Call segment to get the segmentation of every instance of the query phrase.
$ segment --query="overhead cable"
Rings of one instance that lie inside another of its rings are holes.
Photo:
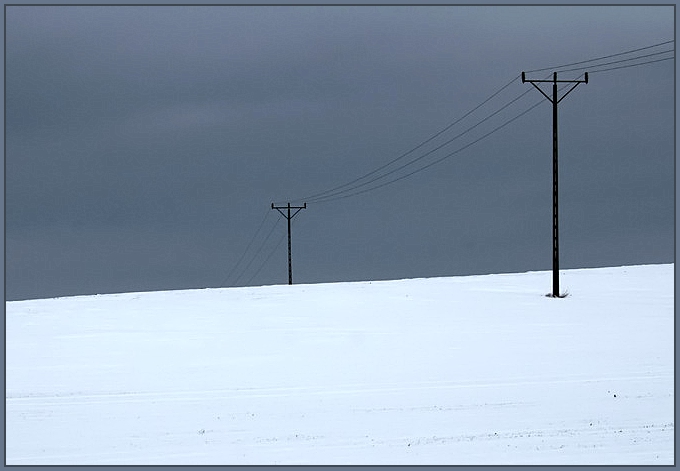
[[[452,138],[444,142],[436,147],[400,166],[380,175],[362,183],[354,186],[346,190],[335,192],[322,197],[310,200],[310,203],[318,202],[320,200],[325,200],[330,197],[336,196],[346,192],[354,190],[368,185],[404,169],[418,162],[463,136],[495,116],[526,95],[531,90],[527,90],[500,108],[485,117],[473,125],[469,127]]]
[[[257,237],[265,222],[270,213],[268,209],[263,218],[256,231],[250,240],[244,251],[241,256],[225,278],[220,284],[220,287],[224,285],[232,276],[236,270],[236,269],[240,264],[243,260],[248,251]]]
[[[548,70],[552,71],[566,67],[583,64],[609,58],[616,57],[657,47],[672,43],[675,41],[673,40],[669,40],[663,42],[623,52],[599,57],[582,61],[580,61],[562,65],[531,70],[525,71],[528,73],[540,72]]]
[[[559,72],[565,72],[583,70],[588,69],[592,69],[603,66],[608,65],[620,63],[633,61],[649,57],[657,56],[663,54],[674,53],[674,50],[670,50],[664,51],[642,55],[631,58],[613,61],[574,68],[566,69],[559,70]],[[655,62],[661,60],[666,60],[671,58],[667,58],[646,62],[644,63],[648,63]],[[612,70],[616,68],[614,68],[607,70]]]
[[[260,266],[255,272],[248,280],[245,285],[250,285],[251,282],[260,272],[271,258],[286,237],[286,233],[282,233],[278,241],[270,252],[269,254]]]
[[[257,257],[263,250],[264,246],[271,236],[280,221],[281,220],[277,218],[274,224],[264,240],[245,268],[241,272],[237,279],[234,281],[233,286],[236,286],[241,278],[246,272],[250,266]]]
[[[449,158],[454,155],[470,147],[510,124],[543,103],[543,101],[539,101],[519,114],[475,140],[456,150],[411,172],[373,187],[356,192],[322,200],[316,203],[323,203],[354,196],[378,189],[406,178],[422,171]]]
[[[290,200],[295,202],[306,201],[311,201],[317,198],[322,197],[341,189],[352,185],[373,175],[381,170],[386,168],[412,153],[441,135],[487,103],[517,80],[521,76],[517,75],[474,108],[470,110],[462,116],[451,123],[416,146],[383,165],[351,181],[328,190],[301,198]]]
[[[632,67],[665,61],[668,60],[675,59],[674,55],[671,57],[661,59],[653,60],[641,63],[615,67],[607,68],[599,70],[592,71],[591,74],[608,71]]]

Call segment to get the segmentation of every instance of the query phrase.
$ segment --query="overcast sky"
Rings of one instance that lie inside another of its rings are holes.
[[[576,80],[589,70],[589,84],[581,84],[559,104],[560,246],[562,268],[672,262],[674,246],[674,59],[674,23],[674,7],[587,6],[276,7],[10,6],[6,10],[6,298],[10,300],[80,294],[287,283],[286,220],[269,205],[309,203],[293,220],[293,275],[295,283],[386,279],[545,270],[552,268],[552,110],[550,102],[518,75],[529,70],[528,78],[542,79],[557,70],[559,79]],[[375,171],[365,179],[337,190],[342,198],[309,198]],[[480,108],[408,155],[402,156],[482,104]],[[413,163],[365,186],[355,188],[416,159]]]

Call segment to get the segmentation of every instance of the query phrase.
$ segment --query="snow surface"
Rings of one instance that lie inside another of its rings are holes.
[[[551,272],[370,282],[134,293],[6,302],[6,464],[123,464],[343,464],[484,464],[674,464],[674,264],[562,271],[561,283],[571,294],[563,300],[544,297],[551,287]]]

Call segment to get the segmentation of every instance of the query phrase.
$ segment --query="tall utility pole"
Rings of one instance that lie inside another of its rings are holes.
[[[521,72],[522,83],[529,82],[553,104],[553,288],[552,297],[560,297],[559,288],[559,244],[558,221],[558,158],[557,119],[558,115],[557,108],[558,103],[563,99],[581,83],[588,83],[588,74],[586,71],[584,80],[557,80],[557,72],[553,72],[553,80],[527,80],[525,76],[525,72]],[[573,83],[574,85],[558,99],[557,83]],[[552,98],[541,89],[536,83],[552,83]]]
[[[303,209],[306,209],[306,203],[304,203],[304,206],[291,206],[289,202],[286,206],[275,206],[273,202],[271,205],[271,209],[277,209],[281,215],[287,219],[288,237],[288,270],[289,280],[288,284],[292,286],[292,269],[291,246],[291,219],[296,215]],[[291,209],[297,210],[291,215]],[[287,212],[282,211],[283,209],[287,209]]]

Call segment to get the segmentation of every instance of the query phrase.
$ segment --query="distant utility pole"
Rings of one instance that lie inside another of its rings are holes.
[[[525,76],[525,72],[521,72],[522,83],[529,82],[553,104],[553,290],[552,297],[560,297],[559,288],[559,245],[558,222],[558,162],[557,115],[558,117],[557,107],[558,103],[563,99],[581,83],[588,83],[588,74],[586,71],[584,80],[557,80],[557,72],[553,72],[553,80],[527,80]],[[573,83],[574,85],[558,99],[557,83]],[[552,98],[543,91],[536,83],[552,83]]]
[[[273,202],[271,205],[271,209],[277,209],[281,215],[287,219],[288,227],[288,270],[289,280],[288,284],[292,286],[292,270],[291,247],[291,219],[296,215],[303,209],[306,209],[306,203],[304,203],[304,206],[291,206],[289,202],[286,206],[275,206]],[[291,215],[291,209],[297,210]],[[287,209],[287,212],[282,211],[283,209]]]

